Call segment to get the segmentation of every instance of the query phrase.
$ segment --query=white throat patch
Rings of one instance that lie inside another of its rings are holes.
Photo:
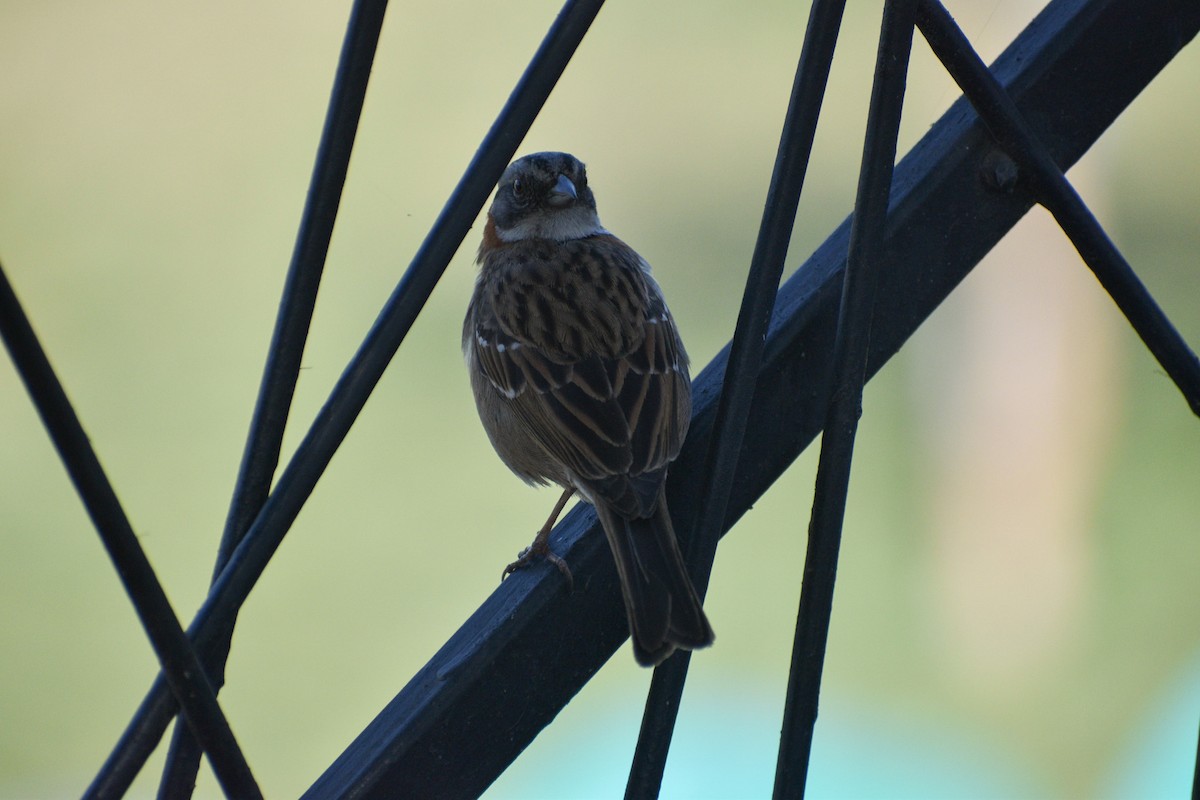
[[[522,220],[511,228],[504,230],[497,229],[496,233],[502,241],[511,243],[531,239],[540,238],[563,242],[608,233],[601,224],[596,213],[590,209],[580,206],[569,209],[534,215]]]

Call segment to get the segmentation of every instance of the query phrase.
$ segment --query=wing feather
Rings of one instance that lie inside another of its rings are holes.
[[[487,380],[506,401],[526,432],[587,491],[609,500],[620,513],[641,516],[653,509],[667,464],[679,453],[690,415],[690,390],[686,357],[671,318],[639,255],[614,237],[601,236],[559,244],[557,253],[543,241],[529,249],[518,244],[501,250],[485,268],[499,271],[499,279],[489,281],[473,336],[467,343]]]

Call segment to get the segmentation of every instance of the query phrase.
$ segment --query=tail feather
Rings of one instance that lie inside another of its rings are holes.
[[[655,510],[650,517],[625,519],[602,501],[596,506],[618,569],[632,636],[634,656],[641,665],[652,666],[662,662],[678,648],[695,649],[710,645],[715,638],[685,567],[676,539],[664,496],[660,494]]]

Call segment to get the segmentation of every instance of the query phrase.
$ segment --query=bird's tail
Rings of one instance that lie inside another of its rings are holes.
[[[691,650],[711,645],[714,636],[683,562],[666,504],[665,493],[661,492],[654,513],[647,518],[625,519],[603,502],[597,503],[597,509],[618,569],[632,636],[634,657],[645,667],[659,664],[678,648]]]

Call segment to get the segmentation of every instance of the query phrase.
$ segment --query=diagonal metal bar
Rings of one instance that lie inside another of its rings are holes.
[[[1039,202],[1050,211],[1089,267],[1184,396],[1194,413],[1200,416],[1200,361],[1172,324],[1082,200],[1045,147],[1032,132],[1014,103],[989,71],[944,7],[936,0],[920,0],[916,22],[927,42],[969,99],[1007,154],[1016,162],[1020,180],[1028,181]],[[1114,57],[1123,43],[1114,41]]]
[[[441,276],[603,4],[603,0],[568,0],[559,14],[413,260],[279,478],[275,488],[217,579],[188,630],[203,664],[207,664],[217,647],[227,621],[245,600],[347,433]],[[118,797],[149,755],[141,744],[161,737],[175,707],[161,680],[156,680],[106,765],[88,790],[88,798]]]
[[[1194,765],[1194,770],[1192,782],[1191,795],[1192,798],[1200,798],[1200,735],[1198,735],[1197,742],[1197,753]]]
[[[356,135],[388,0],[356,0],[351,10],[316,158],[254,411],[212,577],[215,581],[267,498],[280,455],[284,433]],[[201,752],[187,726],[176,724],[158,793],[161,798],[189,798],[194,788]],[[211,681],[219,688],[224,682],[224,670],[236,618],[232,614],[209,663]]]
[[[221,786],[230,796],[262,797],[256,783],[196,656],[149,562],[81,424],[2,268],[0,268],[0,334],[129,596],[162,667],[171,692],[182,707],[191,728],[207,752]]]
[[[861,414],[874,306],[881,267],[892,179],[913,33],[914,0],[890,0],[884,7],[876,65],[834,345],[832,382],[817,471],[797,625],[794,640],[773,794],[774,798],[803,798],[818,706],[857,425]]]
[[[555,530],[555,550],[569,561],[578,579],[571,595],[554,568],[533,568],[505,580],[309,789],[309,798],[477,797],[554,717],[629,636],[615,570],[593,513],[577,506]],[[873,375],[1034,202],[1025,192],[996,192],[980,179],[981,166],[995,144],[967,102],[960,98],[895,169],[867,367]],[[1149,82],[1200,29],[1200,5],[1193,0],[1053,0],[1000,57],[992,69],[1060,164],[1072,165]],[[780,289],[723,527],[728,530],[819,432],[827,409],[833,339],[850,227],[845,222]],[[695,410],[689,437],[671,471],[667,491],[678,531],[693,531],[708,472],[707,459],[727,350],[703,370],[694,383]],[[1114,30],[1140,57],[1118,62],[1110,57]]]
[[[721,390],[714,431],[706,460],[710,466],[697,527],[688,542],[687,560],[698,592],[704,597],[721,533],[763,356],[767,332],[786,258],[846,0],[816,0],[811,8],[774,167]],[[658,795],[692,653],[682,650],[654,670],[626,790],[626,798],[652,798]]]

